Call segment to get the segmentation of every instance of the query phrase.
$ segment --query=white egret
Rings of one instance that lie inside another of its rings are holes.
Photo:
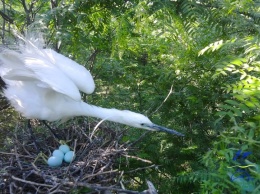
[[[4,96],[8,99],[13,107],[25,117],[29,119],[37,119],[49,121],[65,120],[75,116],[89,116],[120,123],[137,128],[149,130],[166,132],[180,136],[185,136],[176,131],[154,124],[144,115],[126,110],[108,109],[88,104],[81,100],[80,91],[89,94],[94,91],[95,85],[92,77],[89,71],[74,61],[62,55],[51,49],[44,48],[45,46],[41,38],[30,37],[26,38],[19,36],[23,43],[18,44],[17,49],[3,49],[0,53],[0,75],[6,84],[6,87],[3,92]]]

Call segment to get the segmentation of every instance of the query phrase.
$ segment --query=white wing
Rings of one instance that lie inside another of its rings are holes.
[[[0,54],[1,59],[3,64],[8,70],[8,68],[11,70],[6,72],[4,76],[5,79],[17,80],[18,81],[33,80],[38,81],[37,84],[40,88],[42,86],[51,88],[56,91],[63,94],[68,96],[75,100],[79,101],[81,98],[79,91],[77,87],[70,78],[69,78],[59,69],[53,65],[49,59],[44,57],[39,54],[39,49],[37,52],[25,53],[21,54],[17,52],[6,50]]]
[[[92,93],[94,91],[95,87],[94,81],[90,73],[86,68],[67,57],[60,54],[53,50],[49,49],[44,49],[45,52],[47,56],[51,59],[52,63],[56,66],[68,76],[82,92],[84,92],[88,94]]]
[[[18,52],[10,50],[4,50],[0,52],[1,66],[3,66],[7,69],[16,69],[23,68],[22,63],[23,65],[23,61],[20,54]]]

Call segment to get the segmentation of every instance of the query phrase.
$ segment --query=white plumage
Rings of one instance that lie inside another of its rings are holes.
[[[74,61],[62,55],[51,49],[45,49],[41,39],[32,37],[27,38],[19,37],[23,41],[18,45],[17,50],[3,49],[0,53],[0,75],[6,84],[6,87],[3,92],[5,97],[9,100],[12,106],[25,117],[29,119],[37,119],[51,121],[64,120],[76,116],[88,116],[95,117],[120,123],[139,128],[156,131],[162,131],[182,136],[179,132],[153,124],[146,116],[126,110],[108,109],[87,104],[81,100],[81,96],[79,91],[89,94],[93,92],[95,87],[94,81],[89,71]]]

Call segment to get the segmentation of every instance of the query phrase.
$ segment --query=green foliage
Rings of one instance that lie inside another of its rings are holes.
[[[260,190],[259,186],[259,137],[260,119],[259,73],[260,69],[259,22],[259,1],[245,0],[212,0],[208,1],[182,0],[151,1],[147,0],[133,1],[70,1],[56,1],[52,4],[48,1],[25,1],[9,0],[2,9],[10,18],[14,19],[16,27],[23,31],[33,20],[35,26],[46,32],[46,37],[50,46],[80,63],[90,69],[95,79],[97,89],[93,95],[87,97],[88,102],[102,106],[133,110],[148,114],[154,122],[184,132],[187,136],[183,139],[164,134],[152,133],[147,135],[136,146],[138,150],[135,155],[160,166],[156,169],[146,169],[124,176],[126,180],[137,180],[126,186],[145,189],[145,179],[151,180],[161,193],[244,193],[249,192],[256,193]],[[253,180],[248,182],[243,179],[231,180],[231,176],[236,174],[235,166],[239,165],[233,159],[234,155],[238,150],[251,151],[252,155],[246,160],[245,168],[248,169]],[[147,166],[145,162],[130,161],[129,166],[118,166],[122,171]],[[123,140],[128,141],[134,141],[139,138],[142,132],[131,129]],[[28,8],[33,5],[30,15],[21,2],[26,2]]]
[[[218,104],[218,108],[214,115],[220,117],[215,120],[214,124],[221,127],[221,133],[217,140],[213,142],[214,147],[203,156],[202,161],[206,168],[210,169],[209,173],[218,175],[219,179],[215,179],[209,178],[203,181],[202,188],[202,193],[222,193],[232,189],[232,193],[244,193],[248,192],[259,193],[259,178],[255,170],[259,164],[259,155],[257,152],[259,145],[259,123],[258,119],[259,111],[259,94],[258,90],[259,82],[259,72],[258,68],[259,60],[259,45],[258,47],[259,37],[253,30],[259,21],[257,20],[249,25],[249,20],[245,17],[241,17],[241,8],[238,8],[241,2],[235,0],[233,4],[222,4],[223,10],[228,10],[234,20],[230,21],[231,31],[235,29],[240,28],[235,35],[231,33],[226,36],[221,40],[210,44],[204,48],[198,53],[201,55],[206,55],[217,59],[214,68],[215,70],[214,79],[227,78],[223,88],[230,97]],[[249,169],[252,180],[247,181],[241,177],[232,181],[230,178],[236,173],[233,160],[234,154],[237,150],[248,151],[252,151],[253,155],[247,163],[254,164],[243,167]],[[245,7],[243,7],[244,16],[248,16],[248,10],[253,11],[252,14],[256,11],[254,3],[250,1],[243,1]],[[249,26],[246,32],[241,30],[241,26]]]

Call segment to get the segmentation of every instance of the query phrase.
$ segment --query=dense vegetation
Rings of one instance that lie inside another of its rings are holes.
[[[96,92],[86,98],[90,103],[102,106],[133,110],[147,114],[154,122],[177,130],[185,134],[184,139],[160,133],[149,133],[139,142],[137,155],[159,166],[158,168],[145,170],[131,175],[136,182],[128,186],[141,188],[147,179],[153,182],[161,193],[260,193],[260,187],[260,129],[260,91],[260,81],[259,77],[260,65],[260,0],[168,0],[160,1],[139,0],[130,1],[120,0],[116,1],[100,0],[43,0],[39,1],[21,0],[2,0],[0,13],[2,25],[1,33],[2,43],[9,44],[10,29],[15,28],[24,33],[28,29],[40,29],[46,33],[49,46],[70,57],[90,69],[96,82]],[[144,132],[140,130],[131,129],[125,137],[125,141],[136,141]],[[129,165],[136,168],[148,166],[142,162],[130,161]]]

